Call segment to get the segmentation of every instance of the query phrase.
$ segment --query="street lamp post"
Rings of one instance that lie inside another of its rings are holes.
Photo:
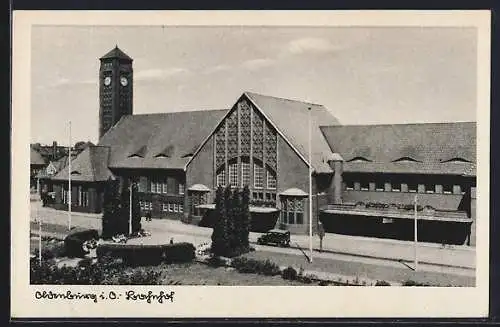
[[[417,210],[417,206],[418,202],[417,195],[415,195],[414,202],[414,268],[416,272],[418,269],[418,227]]]
[[[72,211],[71,205],[72,207],[72,199],[71,194],[72,196],[71,175],[71,146],[72,142],[71,137],[71,121],[69,121],[69,139],[68,160],[68,230],[71,230],[71,225]]]
[[[313,243],[312,239],[313,235],[312,230],[312,221],[313,223],[312,216],[312,173],[311,152],[312,152],[311,147],[312,149],[311,142],[311,107],[309,107],[308,110],[308,140],[309,154],[308,158],[309,164],[309,204],[308,209],[309,213],[309,244],[310,256],[309,260],[311,264],[313,260]]]
[[[132,188],[133,183],[131,181],[129,188],[129,235],[132,235]]]

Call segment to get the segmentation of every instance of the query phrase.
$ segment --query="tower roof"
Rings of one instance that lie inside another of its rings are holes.
[[[133,59],[126,54],[120,49],[119,49],[117,45],[113,49],[99,59],[122,59],[132,61]]]

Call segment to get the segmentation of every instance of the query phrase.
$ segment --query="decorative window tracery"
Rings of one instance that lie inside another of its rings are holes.
[[[228,156],[229,158],[233,158],[237,156],[238,154],[238,117],[237,112],[235,109],[230,115],[227,119],[228,128],[227,139]]]
[[[250,108],[246,101],[242,101],[239,105],[240,115],[240,129],[241,143],[240,148],[241,155],[250,155],[251,133],[251,115]]]
[[[261,160],[263,159],[263,131],[264,121],[262,116],[258,111],[254,109],[253,120],[253,156]]]
[[[215,144],[216,150],[216,167],[219,167],[225,163],[225,122],[223,122],[217,131],[215,136],[216,138]]]

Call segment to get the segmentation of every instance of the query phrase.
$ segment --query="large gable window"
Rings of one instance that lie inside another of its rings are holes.
[[[242,159],[241,164],[241,169],[242,183],[242,187],[244,187],[250,185],[250,164],[248,158],[244,158],[246,159]]]
[[[236,162],[229,164],[229,183],[231,187],[238,187],[238,166],[237,162]]]
[[[254,188],[256,188],[260,189],[264,187],[264,170],[262,164],[256,160],[255,162],[254,160]]]
[[[217,174],[216,179],[217,186],[222,186],[223,188],[226,184],[225,167],[223,166],[218,170]]]
[[[270,189],[276,189],[276,183],[277,185],[276,179],[276,175],[272,170],[268,168],[267,171],[267,188]]]

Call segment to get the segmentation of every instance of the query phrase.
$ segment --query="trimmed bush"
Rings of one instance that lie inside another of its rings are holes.
[[[390,286],[392,285],[388,282],[383,280],[381,281],[377,281],[375,284],[375,286]]]
[[[426,283],[422,283],[411,280],[407,280],[402,283],[402,286],[433,286],[430,284]]]
[[[287,268],[283,270],[282,274],[282,278],[286,280],[297,280],[298,273],[297,272],[293,267],[287,267]]]
[[[103,258],[109,257],[122,259],[124,264],[130,266],[158,265],[163,262],[168,263],[172,263],[191,262],[195,257],[195,248],[193,244],[189,243],[174,243],[176,244],[160,245],[146,245],[124,244],[103,244],[99,245],[96,251],[98,257],[100,261]]]
[[[280,275],[281,273],[279,266],[269,260],[261,261],[259,260],[249,259],[242,257],[238,257],[234,259],[233,258],[232,263],[233,267],[239,272],[244,273],[253,273],[265,275],[270,276]]]
[[[87,253],[83,249],[83,243],[88,240],[93,239],[99,239],[99,232],[95,229],[90,229],[76,228],[70,232],[66,237],[64,241],[65,254],[69,257],[84,257]]]

